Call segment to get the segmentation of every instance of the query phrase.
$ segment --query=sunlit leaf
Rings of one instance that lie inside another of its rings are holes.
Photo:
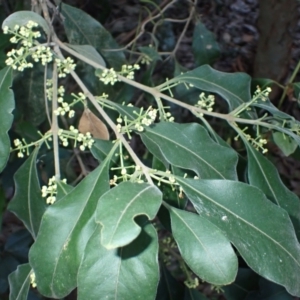
[[[275,166],[266,158],[260,153],[247,143],[245,143],[247,149],[248,159],[248,177],[250,184],[257,187],[264,192],[267,197],[276,204],[286,210],[290,216],[292,221],[295,228],[296,234],[300,240],[300,203],[299,198],[286,187],[281,180],[277,170]]]
[[[11,68],[7,67],[0,71],[0,117],[1,121],[0,132],[0,173],[4,168],[8,159],[10,151],[10,140],[7,133],[10,128],[12,124],[13,118],[12,112],[15,105],[14,100],[14,96],[12,91],[10,88],[12,84],[12,73]]]
[[[38,237],[36,241],[31,248],[29,255],[30,263],[35,272],[38,289],[44,295],[48,297],[61,298],[69,294],[76,286],[77,281],[76,277],[85,246],[96,226],[94,214],[98,200],[102,194],[109,189],[108,172],[111,154],[101,165],[80,182],[75,188],[59,201],[50,206],[44,215]]]
[[[22,26],[26,25],[29,21],[33,21],[39,24],[43,29],[47,35],[50,34],[50,30],[48,25],[45,19],[40,15],[32,11],[19,11],[10,15],[6,18],[2,24],[2,29],[6,26],[7,26],[12,29],[16,26],[14,25]]]
[[[66,4],[61,4],[62,10],[61,12],[64,17],[64,25],[66,33],[68,39],[71,44],[80,45],[90,45],[94,47],[109,64],[112,67],[116,69],[120,69],[123,64],[125,64],[125,57],[123,51],[106,51],[109,50],[116,49],[120,48],[111,35],[100,23],[83,11],[74,7],[70,6]]]
[[[193,34],[193,39],[192,48],[195,59],[195,61],[197,65],[198,66],[206,64],[211,64],[219,57],[220,53],[220,49],[215,37],[213,33],[207,29],[205,25],[201,22],[198,22],[195,26]]]
[[[192,202],[198,213],[220,228],[226,234],[229,239],[237,249],[248,265],[256,272],[267,279],[284,286],[292,295],[300,296],[300,288],[299,284],[300,278],[300,247],[295,234],[294,228],[286,211],[269,201],[259,189],[240,182],[224,180],[200,180],[186,179],[177,177],[176,179]]]
[[[123,182],[103,195],[99,200],[96,216],[96,222],[100,223],[103,225],[102,229],[101,240],[102,245],[109,249],[111,249],[127,245],[139,235],[141,228],[135,223],[134,218],[140,215],[147,215],[151,220],[155,217],[162,202],[162,195],[159,189],[155,186],[144,183]]]
[[[166,122],[161,122],[151,127],[147,127],[145,131],[141,133],[141,137],[147,148],[162,161],[166,161],[175,166],[195,171],[200,178],[207,179],[211,178],[236,179],[237,177],[236,173],[237,155],[232,149],[222,146],[214,142],[209,136],[207,132],[203,127],[196,123],[188,124],[182,124]]]
[[[158,257],[158,241],[156,231],[152,225],[148,224],[143,229],[140,235],[129,245],[121,248],[108,250],[101,243],[101,227],[98,226],[88,242],[78,274],[78,300],[99,300],[100,295],[105,295],[105,299],[110,300],[129,300],[136,299],[153,300],[155,297],[159,278]]]
[[[9,299],[12,300],[26,300],[28,299],[28,295],[30,283],[30,279],[31,267],[27,262],[27,264],[19,265],[17,269],[12,273],[9,276],[9,280],[10,292]]]
[[[224,235],[220,229],[203,217],[196,214],[173,208],[169,209],[171,217],[172,232],[181,254],[185,261],[197,276],[198,276],[205,281],[215,285],[225,285],[233,282],[237,273],[238,262],[234,251],[231,246],[230,242]]]
[[[33,238],[36,239],[39,230],[42,217],[46,209],[46,202],[42,195],[37,171],[36,167],[37,155],[40,148],[36,148],[27,160],[23,164],[18,170],[15,174],[14,178],[15,182],[15,194],[13,198],[10,202],[8,208],[10,210],[17,215],[20,220],[21,220],[32,235]]]

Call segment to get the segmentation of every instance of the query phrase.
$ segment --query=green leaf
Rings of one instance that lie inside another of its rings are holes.
[[[152,127],[148,127],[140,134],[143,141],[146,146],[156,157],[162,161],[166,161],[175,166],[195,171],[198,177],[203,178],[230,179],[237,180],[236,167],[238,158],[235,152],[231,149],[220,145],[214,142],[209,136],[207,132],[203,127],[196,123],[186,124],[182,124],[166,122],[160,122]]]
[[[215,60],[219,58],[220,54],[220,49],[215,37],[213,33],[207,29],[205,25],[201,22],[198,22],[195,26],[193,34],[192,50],[195,58],[195,61],[197,65],[198,66],[206,64],[212,64]]]
[[[12,300],[27,300],[30,284],[30,280],[31,266],[27,263],[28,264],[19,265],[17,269],[12,273],[8,276],[9,281],[10,291],[9,299]]]
[[[286,210],[290,216],[292,221],[295,228],[296,234],[300,240],[300,203],[299,198],[286,187],[281,180],[277,170],[275,166],[266,158],[260,153],[247,143],[245,143],[247,149],[248,159],[248,179],[250,184],[260,189],[269,199],[280,207]]]
[[[158,256],[158,241],[156,231],[152,225],[148,224],[143,229],[140,235],[130,244],[122,248],[107,250],[101,243],[101,227],[98,226],[89,241],[85,250],[84,256],[78,274],[78,300],[97,300],[105,295],[105,299],[110,300],[130,300],[135,299],[154,300],[159,279]]]
[[[158,87],[160,88],[166,85],[170,85],[175,82],[184,82],[193,86],[201,90],[218,94],[222,97],[228,102],[229,106],[229,111],[231,111],[240,105],[246,102],[250,101],[251,97],[250,93],[250,89],[251,77],[244,73],[228,73],[217,71],[206,64],[191,71],[189,71],[170,80],[166,83]]]
[[[284,154],[286,156],[288,156],[295,152],[296,148],[297,150],[298,145],[292,138],[280,132],[273,132],[272,135],[275,143],[281,150]]]
[[[50,30],[48,25],[45,19],[38,14],[34,12],[30,11],[19,11],[12,14],[6,18],[2,24],[2,29],[3,29],[5,25],[12,29],[16,26],[14,25],[25,26],[28,22],[29,21],[33,21],[39,24],[43,29],[48,36],[50,34]]]
[[[159,189],[155,186],[144,183],[123,182],[103,195],[99,200],[96,215],[96,222],[101,223],[102,227],[101,241],[102,245],[108,249],[111,249],[124,246],[131,242],[140,234],[141,228],[135,223],[134,218],[140,215],[147,215],[151,220],[155,217],[162,202],[162,195]]]
[[[248,265],[256,272],[267,279],[284,286],[292,295],[300,296],[300,287],[298,283],[300,280],[300,247],[298,242],[290,219],[286,211],[269,201],[259,189],[240,182],[224,180],[197,180],[180,178],[176,178],[177,182],[181,185],[184,191],[192,202],[197,212],[224,231],[229,239],[237,249]]]
[[[207,219],[196,214],[170,207],[169,209],[171,217],[172,232],[181,254],[184,260],[195,274],[205,281],[215,285],[225,285],[233,282],[237,273],[238,263],[235,253],[231,246],[230,242],[224,235],[220,229],[210,222]]]
[[[61,4],[62,10],[61,12],[64,17],[64,25],[65,29],[68,39],[71,44],[90,45],[94,47],[102,56],[107,61],[110,66],[116,69],[120,69],[121,66],[126,63],[125,56],[122,51],[106,51],[112,49],[116,49],[120,48],[108,31],[97,21],[93,18],[81,10],[73,7],[66,4]]]
[[[74,50],[85,57],[105,67],[106,67],[106,64],[102,57],[93,46],[89,45],[79,45],[67,44],[68,47]]]
[[[17,108],[22,115],[25,120],[31,123],[35,126],[40,125],[46,118],[45,108],[44,81],[44,68],[41,66],[30,69],[27,69],[22,72],[18,73],[18,75],[14,81],[13,87],[15,94]]]
[[[7,133],[11,127],[13,119],[12,111],[15,105],[14,102],[14,96],[12,91],[10,88],[12,84],[12,73],[11,68],[7,67],[0,71],[0,117],[1,121],[0,132],[0,173],[4,168],[8,159],[10,151],[10,141],[9,137]]]
[[[36,239],[39,230],[42,217],[46,209],[46,202],[42,195],[37,171],[36,167],[37,155],[39,150],[38,146],[30,156],[23,164],[18,170],[15,174],[14,178],[15,182],[15,194],[13,198],[10,202],[8,208],[10,210],[23,222],[25,226],[31,234],[34,239]]]
[[[36,241],[31,248],[29,255],[30,264],[34,270],[39,291],[44,295],[48,297],[61,298],[69,294],[76,286],[78,269],[86,243],[93,232],[96,226],[94,215],[99,197],[109,189],[108,171],[111,154],[100,166],[91,173],[83,180],[69,193],[59,201],[50,206],[44,215],[38,236]]]

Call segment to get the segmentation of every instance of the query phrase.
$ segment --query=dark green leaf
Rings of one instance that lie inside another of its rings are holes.
[[[40,125],[46,118],[45,108],[44,91],[44,70],[42,66],[31,69],[27,69],[19,73],[13,85],[14,90],[16,99],[17,108],[22,115],[25,120],[31,123],[36,126]]]
[[[272,135],[275,143],[281,150],[284,154],[286,156],[288,156],[295,152],[296,148],[297,150],[298,145],[292,138],[280,132],[273,132]]]
[[[218,94],[222,97],[228,102],[229,106],[229,112],[236,108],[240,105],[246,102],[250,101],[251,97],[250,92],[250,86],[251,80],[250,76],[244,73],[235,73],[233,74],[216,71],[206,64],[191,71],[189,71],[170,80],[165,84],[158,86],[161,87],[168,84],[169,85],[175,82],[184,82],[193,86],[201,90]]]
[[[0,173],[4,168],[8,160],[10,149],[10,140],[7,133],[10,128],[12,124],[13,118],[12,111],[15,105],[14,100],[14,96],[12,91],[10,88],[12,84],[12,73],[11,68],[7,67],[0,71],[0,117],[1,121],[0,132]]]
[[[300,247],[298,242],[290,219],[286,211],[269,201],[259,189],[240,182],[224,180],[198,180],[179,178],[176,179],[192,202],[198,213],[216,225],[225,232],[230,241],[232,242],[246,262],[253,270],[262,276],[283,286],[293,295],[300,296],[300,288],[299,284],[300,278]]]
[[[2,29],[3,29],[5,25],[12,29],[17,25],[22,26],[26,25],[29,21],[33,21],[39,24],[43,29],[48,36],[50,34],[50,30],[48,25],[45,19],[38,14],[32,11],[19,11],[12,14],[8,17],[6,18],[2,24]]]
[[[248,175],[249,183],[263,191],[266,196],[272,201],[279,206],[287,211],[290,216],[296,231],[297,236],[300,240],[300,203],[299,198],[286,187],[282,182],[275,166],[266,158],[260,153],[247,143],[245,143],[247,149],[248,157]]]
[[[105,67],[106,66],[105,62],[102,57],[93,46],[89,45],[79,45],[67,44],[67,46],[74,50],[85,57]]]
[[[277,285],[274,283],[262,278],[260,281],[259,286],[260,284],[260,290],[251,292],[245,299],[246,300],[291,300],[295,299],[294,297],[289,294],[288,293],[282,286]]]
[[[173,277],[164,265],[160,265],[161,275],[159,284],[156,297],[156,300],[181,300],[183,299],[184,289],[184,285],[182,284]]]
[[[83,180],[69,193],[59,201],[50,206],[44,215],[38,237],[36,241],[31,248],[29,255],[30,263],[35,272],[38,289],[44,295],[48,297],[61,298],[69,294],[76,286],[76,279],[79,266],[85,246],[96,226],[94,215],[99,197],[109,189],[108,174],[110,155],[100,166],[91,173]]]
[[[239,268],[237,276],[235,281],[232,285],[221,287],[225,291],[224,295],[227,300],[236,300],[245,299],[248,294],[252,291],[257,289],[259,280],[261,277],[249,268]]]
[[[159,278],[158,257],[158,241],[156,231],[152,225],[148,224],[143,229],[140,235],[129,245],[121,248],[109,250],[104,247],[101,243],[101,227],[98,226],[87,245],[78,275],[78,300],[96,300],[105,295],[105,299],[110,300],[131,300],[136,299],[153,300],[155,297]]]
[[[23,222],[25,226],[32,235],[33,238],[36,239],[39,230],[42,217],[46,209],[46,201],[42,197],[40,185],[36,167],[37,155],[40,148],[35,148],[35,149],[28,159],[22,165],[15,174],[14,178],[15,182],[15,194],[13,198],[10,202],[8,208],[10,210],[17,215],[18,218]]]
[[[220,229],[203,217],[196,214],[174,208],[170,208],[171,221],[172,227],[172,232],[181,254],[188,265],[195,274],[205,281],[215,285],[225,285],[233,282],[237,273],[238,262],[234,251],[231,246],[230,242],[224,235]]]
[[[19,265],[17,269],[12,273],[9,276],[10,295],[9,298],[11,300],[27,300],[30,283],[30,279],[31,267],[27,262],[27,264]]]
[[[186,288],[185,293],[184,300],[208,300],[208,299],[205,295],[201,293],[197,290],[196,289],[192,289]]]
[[[100,23],[80,9],[75,8],[66,4],[62,4],[62,14],[64,17],[64,23],[65,29],[68,39],[71,44],[90,45],[94,47],[105,59],[111,67],[116,69],[120,69],[122,65],[126,63],[124,53],[121,51],[108,51],[108,50],[120,48],[110,34]]]
[[[205,129],[201,126],[195,123],[189,124],[182,124],[161,122],[151,127],[147,127],[145,131],[141,133],[141,137],[147,148],[157,157],[161,160],[165,160],[175,166],[195,171],[200,178],[217,178],[237,179],[236,173],[237,155],[232,149],[219,145],[212,140]]]
[[[211,64],[219,57],[220,53],[220,49],[215,37],[213,33],[207,29],[205,25],[201,22],[198,22],[194,28],[193,37],[192,49],[195,59],[195,61],[197,65],[198,66],[206,64]]]
[[[96,222],[101,223],[102,225],[101,241],[102,245],[109,249],[125,246],[131,242],[140,234],[141,228],[135,223],[134,218],[140,215],[147,215],[151,220],[155,217],[162,202],[162,195],[160,191],[156,186],[143,183],[123,182],[103,195],[99,200],[96,215]]]
[[[96,159],[101,162],[102,161],[105,159],[111,150],[113,146],[113,142],[111,141],[96,139],[91,149],[91,152]],[[116,162],[116,158],[114,156],[111,161]]]

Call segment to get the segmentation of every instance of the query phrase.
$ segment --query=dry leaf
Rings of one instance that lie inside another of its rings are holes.
[[[86,134],[84,133],[90,132],[94,138],[105,140],[109,140],[109,133],[107,128],[105,124],[94,114],[87,108],[86,107],[80,119],[79,123],[78,128],[80,132]]]

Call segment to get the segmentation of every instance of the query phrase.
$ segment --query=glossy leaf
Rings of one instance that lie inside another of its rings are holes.
[[[298,242],[290,219],[286,211],[269,201],[259,189],[240,182],[224,180],[197,180],[180,178],[176,178],[200,215],[206,218],[220,228],[227,236],[237,249],[248,265],[256,272],[267,279],[284,286],[292,295],[300,296],[300,287],[298,283],[300,279],[300,247]]]
[[[12,29],[17,25],[22,26],[26,25],[29,21],[33,21],[39,24],[43,29],[48,36],[50,34],[50,30],[48,25],[45,19],[38,14],[32,11],[19,11],[10,15],[6,18],[2,24],[2,29],[3,29],[5,25]]]
[[[205,281],[215,285],[225,285],[233,282],[237,273],[238,262],[234,251],[231,246],[230,242],[224,235],[220,229],[203,217],[196,214],[174,208],[170,208],[171,221],[172,227],[172,232],[181,254],[184,260],[195,274]]]
[[[14,100],[14,96],[12,91],[10,88],[12,84],[12,73],[11,68],[7,67],[0,71],[0,117],[1,121],[0,132],[0,173],[4,168],[8,159],[10,151],[10,140],[8,135],[8,131],[12,125],[13,117],[12,112],[15,105]]]
[[[165,84],[158,86],[161,87],[166,85],[170,85],[174,82],[184,82],[193,86],[201,90],[218,94],[222,97],[228,102],[229,106],[229,111],[231,111],[235,108],[244,103],[250,101],[251,97],[250,92],[250,86],[251,80],[250,76],[244,73],[227,73],[215,70],[206,64],[191,71],[189,71],[170,80]]]
[[[94,218],[94,214],[99,197],[109,189],[108,172],[110,156],[104,162],[84,179],[69,193],[59,201],[50,206],[44,215],[38,237],[31,249],[29,255],[30,263],[35,272],[38,289],[44,295],[48,297],[61,298],[69,294],[76,286],[76,277],[85,246],[96,226]]]
[[[102,245],[108,249],[111,249],[124,246],[131,242],[140,234],[141,228],[135,223],[134,218],[140,215],[147,215],[151,220],[155,217],[162,202],[162,195],[159,189],[155,186],[144,183],[123,182],[103,195],[99,200],[96,215],[96,222],[101,223],[102,227],[101,240]]]
[[[205,25],[201,22],[198,22],[195,26],[193,34],[193,38],[192,49],[195,59],[195,61],[197,65],[198,66],[206,64],[212,64],[220,55],[220,49],[215,37],[213,33],[207,29]]]
[[[39,230],[42,217],[46,209],[46,202],[42,195],[37,171],[36,166],[37,156],[39,149],[37,147],[29,157],[18,170],[15,174],[14,178],[15,182],[15,194],[13,198],[10,202],[8,208],[11,211],[23,222],[25,226],[31,234],[34,239],[36,239]]]
[[[152,225],[148,224],[143,229],[137,239],[127,246],[121,248],[108,250],[101,243],[101,229],[99,225],[87,244],[82,262],[80,266],[78,277],[78,300],[97,300],[103,295],[108,300],[129,300],[136,299],[153,300],[155,297],[159,278],[158,257],[158,241],[156,231]]]
[[[167,123],[161,122],[151,127],[147,127],[145,131],[141,133],[141,138],[148,149],[159,159],[168,161],[172,165],[195,171],[200,178],[233,179],[237,178],[236,172],[237,156],[235,152],[231,149],[220,145],[214,142],[209,136],[206,130],[201,126],[195,123],[189,124]]]
[[[291,138],[282,133],[278,132],[273,132],[272,134],[274,142],[278,146],[285,156],[288,156],[295,152],[298,146],[298,144]]]
[[[17,108],[22,115],[25,120],[31,123],[35,126],[39,125],[46,119],[44,93],[44,70],[42,66],[41,66],[30,69],[27,69],[22,72],[18,73],[18,75],[14,81],[13,88],[15,93],[16,103]]]
[[[12,300],[26,300],[28,299],[28,295],[30,284],[30,280],[31,266],[27,263],[28,264],[19,265],[17,269],[12,273],[9,276],[9,280],[10,292],[9,299]]]
[[[245,143],[247,149],[248,159],[248,178],[251,185],[255,186],[261,190],[268,198],[276,204],[286,210],[290,216],[292,221],[295,228],[296,234],[300,240],[300,202],[298,197],[285,186],[281,180],[276,168],[269,160],[247,143]]]
[[[64,17],[64,25],[66,33],[68,39],[71,44],[86,45],[90,45],[94,47],[102,56],[107,61],[110,66],[116,69],[120,69],[123,64],[125,64],[125,57],[123,51],[108,51],[106,50],[120,48],[111,35],[100,23],[83,11],[79,9],[73,7],[66,4],[61,4],[62,10],[61,12]]]
[[[103,58],[102,57],[93,46],[89,45],[78,45],[68,44],[66,45],[80,54],[94,62],[103,66],[106,67],[106,64]]]
[[[105,160],[105,159],[113,147],[113,142],[111,141],[96,139],[95,138],[95,142],[94,142],[92,147],[91,150],[92,155],[99,161],[101,162],[101,161]],[[117,159],[118,158],[114,157],[110,160],[115,163],[117,162]]]

